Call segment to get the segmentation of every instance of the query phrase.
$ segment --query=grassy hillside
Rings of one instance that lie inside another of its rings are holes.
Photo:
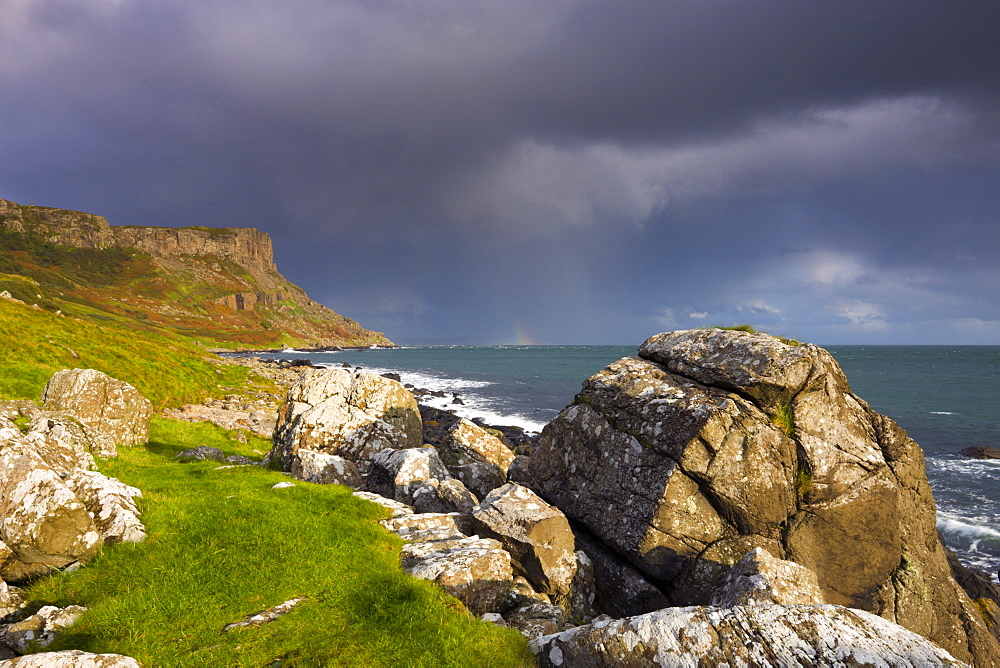
[[[220,396],[251,381],[245,367],[212,362],[214,356],[190,339],[174,334],[134,330],[110,323],[104,325],[68,316],[58,316],[45,310],[0,299],[0,399],[38,398],[48,379],[55,371],[66,368],[93,368],[132,384],[158,408],[198,402],[210,396]],[[257,383],[267,386],[266,380],[256,379]]]
[[[358,323],[309,300],[305,292],[273,271],[266,277],[271,284],[263,286],[248,269],[232,259],[210,254],[190,254],[156,257],[129,247],[90,248],[56,243],[34,228],[41,211],[72,220],[90,215],[81,213],[37,207],[15,205],[23,231],[4,228],[0,219],[0,291],[7,291],[14,297],[47,310],[99,322],[116,323],[139,330],[178,333],[198,340],[208,346],[226,348],[261,348],[286,346],[391,344],[384,335],[364,329]],[[226,236],[232,229],[189,228],[211,236]],[[158,228],[128,228],[134,230],[163,231]]]

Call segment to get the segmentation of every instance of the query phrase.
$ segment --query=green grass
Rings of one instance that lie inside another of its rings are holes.
[[[182,448],[210,444],[232,454],[267,449],[268,442],[254,438],[242,445],[227,432],[205,423],[191,424],[156,418],[148,447],[123,449],[119,459],[102,462],[103,471],[143,490],[142,511],[149,536],[144,543],[105,547],[96,560],[81,569],[41,580],[30,589],[31,606],[83,604],[90,610],[49,649],[79,649],[126,654],[149,666],[361,666],[489,666],[530,665],[534,662],[523,638],[516,632],[479,622],[433,584],[408,577],[398,567],[399,540],[375,524],[383,509],[353,497],[345,487],[302,483],[277,491],[270,487],[287,476],[253,467],[216,470],[217,462],[179,464],[172,457]],[[260,627],[221,633],[224,626],[299,595],[309,599],[285,617]]]
[[[794,438],[796,431],[792,406],[789,403],[784,405],[779,406],[771,417],[771,421],[780,428],[790,438]]]
[[[207,396],[225,394],[221,387],[236,387],[247,381],[248,371],[245,367],[210,363],[208,354],[189,339],[128,329],[114,325],[76,320],[0,299],[0,399],[37,399],[51,375],[62,368],[94,368],[133,385],[157,407],[203,401]]]
[[[742,324],[738,325],[727,326],[717,325],[706,329],[714,329],[730,331],[740,331],[755,334],[767,334],[777,339],[786,345],[795,346],[800,346],[805,345],[801,341],[776,335],[769,334],[756,329],[753,325],[747,324]]]

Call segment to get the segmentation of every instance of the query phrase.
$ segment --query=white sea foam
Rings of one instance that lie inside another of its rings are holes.
[[[984,523],[987,518],[968,518],[951,512],[939,510],[937,514],[937,526],[939,530],[947,534],[957,535],[976,542],[986,541],[990,543],[995,543],[1000,547],[1000,531]]]
[[[931,411],[930,414],[939,415],[954,415],[957,413],[945,411]]]
[[[502,426],[517,426],[528,432],[539,432],[546,424],[515,413],[506,413],[498,410],[493,400],[469,391],[490,386],[491,382],[460,378],[442,377],[415,371],[361,365],[362,370],[377,374],[397,373],[403,382],[418,388],[448,393],[445,397],[423,396],[419,398],[420,402],[435,408],[449,410],[466,419],[481,418],[488,424]],[[458,393],[464,403],[455,405],[452,393]],[[340,364],[332,363],[321,363],[316,365],[335,369]]]

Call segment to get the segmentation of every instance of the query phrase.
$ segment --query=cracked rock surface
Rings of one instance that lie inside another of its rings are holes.
[[[812,571],[823,601],[869,611],[934,641],[959,659],[980,666],[1000,666],[1000,648],[974,604],[953,579],[936,527],[936,514],[921,450],[894,421],[877,413],[852,392],[837,362],[823,348],[742,331],[694,330],[655,335],[644,343],[637,356],[620,359],[585,381],[575,400],[546,427],[525,469],[532,488],[619,557],[638,570],[676,606],[707,605],[740,559],[755,547]]]

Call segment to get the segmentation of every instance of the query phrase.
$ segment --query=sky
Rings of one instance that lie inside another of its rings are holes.
[[[638,343],[656,332],[736,323],[819,344],[1000,344],[1000,4],[992,0],[845,0],[197,0],[0,0],[0,198],[91,212],[116,225],[255,227],[272,235],[278,268],[315,299],[400,343]]]

